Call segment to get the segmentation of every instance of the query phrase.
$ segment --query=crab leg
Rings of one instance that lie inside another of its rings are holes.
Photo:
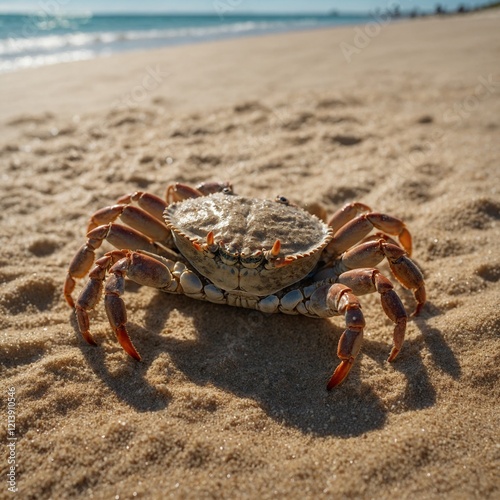
[[[64,295],[67,302],[71,307],[74,307],[74,302],[71,296],[76,284],[75,278],[82,278],[86,276],[90,269],[95,259],[95,252],[102,244],[104,240],[109,241],[115,248],[135,250],[145,250],[155,254],[164,252],[164,250],[148,238],[135,230],[115,223],[112,223],[100,226],[87,233],[88,241],[78,250],[70,264],[64,286]]]
[[[343,207],[335,212],[328,221],[328,225],[333,228],[334,232],[336,232],[346,224],[353,219],[360,213],[365,212],[370,212],[371,208],[364,204],[357,202],[347,204]]]
[[[126,327],[127,318],[125,306],[121,296],[124,292],[126,277],[139,284],[150,286],[172,292],[178,288],[178,282],[170,271],[167,262],[173,269],[174,263],[165,259],[165,263],[161,262],[150,256],[127,250],[110,252],[96,262],[96,266],[89,275],[90,279],[82,291],[76,303],[76,311],[80,331],[87,342],[96,345],[89,331],[89,324],[88,311],[94,308],[102,293],[103,284],[108,270],[110,274],[105,286],[105,295],[104,300],[106,312],[110,323],[120,343],[125,351],[135,359],[140,360],[140,356],[130,340]]]
[[[338,385],[346,378],[360,350],[365,323],[358,298],[352,292],[351,288],[339,283],[330,286],[326,285],[319,288],[316,291],[311,297],[310,306],[312,310],[317,310],[318,315],[324,316],[325,314],[332,315],[340,314],[345,316],[346,329],[343,333],[339,340],[337,354],[341,361],[335,370],[327,386],[329,390]]]
[[[167,186],[166,197],[168,204],[185,200],[189,198],[195,198],[214,193],[221,192],[225,189],[228,189],[232,191],[232,185],[228,182],[221,183],[218,182],[201,183],[195,188],[182,183],[175,183]]]
[[[86,341],[92,345],[96,345],[94,340],[89,331],[89,320],[87,312],[95,307],[101,296],[102,292],[102,285],[106,275],[107,270],[116,262],[124,257],[125,253],[121,251],[113,251],[106,254],[95,262],[95,266],[89,274],[89,279],[79,296],[75,306],[75,310],[80,332]]]
[[[413,315],[417,315],[420,311],[425,303],[426,299],[426,294],[423,276],[420,270],[403,249],[382,239],[374,241],[368,241],[356,246],[343,254],[341,258],[341,268],[348,270],[369,267],[373,267],[386,258],[393,273],[396,278],[404,287],[413,291],[417,304]]]
[[[95,259],[95,250],[101,246],[103,239],[100,234],[96,235],[94,230],[91,235],[89,232],[87,241],[77,252],[71,261],[65,281],[63,289],[64,296],[68,304],[73,308],[76,306],[71,295],[74,290],[76,283],[75,278],[82,278],[87,275]]]
[[[163,213],[167,205],[166,202],[157,196],[146,192],[137,191],[123,196],[116,202],[119,204],[124,204],[128,205],[135,201],[144,210],[163,223]]]
[[[102,240],[107,238],[115,247],[128,249],[145,248],[143,240],[148,238],[136,238],[137,230],[135,235],[122,238],[123,245],[113,243],[111,239],[118,239],[121,226],[112,224],[113,228],[108,235],[103,236],[103,231],[96,231],[100,226],[108,225],[120,217],[123,222],[143,233],[153,240],[157,240],[168,248],[173,248],[173,239],[163,220],[163,213],[167,205],[161,198],[149,193],[138,191],[126,195],[120,198],[117,205],[106,207],[94,213],[89,222],[87,232],[87,242],[77,252],[70,264],[63,291],[66,301],[73,308],[74,302],[71,296],[76,284],[75,279],[85,277],[93,264],[95,257],[95,250],[101,246]],[[130,237],[136,242],[142,240],[140,246],[130,244]],[[130,206],[134,201],[141,207]]]
[[[386,243],[390,243],[396,246],[400,246],[400,245],[397,241],[386,234],[381,232],[376,232],[378,233],[371,234],[368,236],[362,239],[359,243],[365,243],[371,241],[377,241],[382,240],[386,242]]]
[[[384,253],[391,269],[395,277],[404,287],[413,291],[415,299],[417,303],[415,310],[411,315],[415,316],[419,314],[426,301],[426,294],[425,285],[422,273],[415,263],[410,259],[402,249],[394,245],[388,244],[383,244]]]
[[[74,308],[75,306],[72,296],[76,283],[75,278],[82,278],[86,276],[94,261],[95,257],[95,248],[91,243],[87,242],[77,251],[70,264],[63,288],[63,293],[66,301],[70,307]]]
[[[156,288],[162,291],[173,293],[182,293],[195,298],[203,297],[201,280],[180,261],[174,262],[163,257],[129,250],[110,252],[96,262],[96,266],[90,273],[90,279],[82,291],[76,305],[76,310],[80,332],[87,342],[96,345],[89,331],[89,324],[88,311],[94,307],[101,296],[106,273],[109,269],[109,275],[104,288],[104,303],[109,322],[113,329],[123,349],[131,356],[137,360],[141,359],[139,354],[131,342],[127,329],[127,317],[125,305],[122,297],[125,287],[125,279],[129,279],[138,284]]]
[[[127,225],[139,231],[150,238],[161,243],[170,248],[174,247],[172,236],[165,223],[163,217],[163,213],[167,205],[163,200],[156,196],[148,193],[136,192],[123,196],[116,205],[108,206],[101,209],[94,213],[91,217],[87,229],[87,233],[99,226],[113,222],[118,218]],[[139,208],[130,204],[137,201]]]
[[[402,221],[394,217],[385,214],[370,212],[370,213],[359,215],[336,231],[335,235],[326,248],[327,254],[333,257],[340,255],[357,243],[370,233],[375,228],[381,230],[391,235],[398,236],[399,241],[408,254],[411,255],[412,247],[412,239],[410,233]],[[337,226],[338,218],[333,217],[334,228]]]
[[[90,220],[87,230],[88,233],[99,226],[113,222],[118,218],[127,225],[139,231],[151,239],[159,242],[170,248],[173,248],[173,240],[170,231],[164,222],[160,222],[154,217],[142,209],[134,206],[123,204],[118,204],[111,206],[105,207],[94,213]]]
[[[170,204],[176,202],[182,201],[189,198],[196,198],[202,196],[202,192],[197,189],[185,184],[179,183],[175,183],[167,186],[166,197],[167,203]]]
[[[344,273],[339,276],[338,281],[352,289],[356,295],[362,295],[377,291],[380,295],[381,303],[384,311],[389,318],[395,323],[393,334],[393,340],[394,344],[388,359],[391,363],[400,351],[404,341],[407,322],[407,314],[404,307],[391,282],[376,269],[355,269]]]

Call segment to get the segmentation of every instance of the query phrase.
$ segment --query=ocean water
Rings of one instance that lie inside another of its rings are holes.
[[[296,30],[312,29],[331,26],[361,23],[373,20],[367,16],[344,15],[238,15],[220,11],[213,14],[199,15],[96,15],[89,14],[71,15],[48,15],[43,12],[26,15],[0,15],[0,73],[58,63],[88,59],[120,52],[153,48],[177,44],[196,43],[217,39]]]

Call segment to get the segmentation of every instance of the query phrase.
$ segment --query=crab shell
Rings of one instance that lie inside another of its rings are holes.
[[[189,199],[170,205],[165,211],[164,216],[167,224],[173,235],[177,248],[196,270],[219,288],[238,295],[255,296],[265,296],[276,292],[306,277],[316,267],[324,248],[332,238],[332,230],[317,217],[296,206],[283,202],[252,198],[225,193],[217,193],[212,195]]]

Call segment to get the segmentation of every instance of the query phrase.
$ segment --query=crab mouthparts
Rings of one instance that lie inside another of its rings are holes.
[[[203,245],[198,242],[193,242],[193,246],[198,250],[202,252],[209,253],[214,257],[218,256],[223,263],[228,266],[239,265],[246,268],[253,269],[259,267],[262,263],[266,269],[285,266],[300,257],[300,255],[292,256],[292,255],[284,257],[281,253],[281,243],[279,239],[276,239],[270,251],[265,249],[252,251],[249,247],[239,251],[231,246],[226,246],[222,240],[216,244],[212,230],[207,234],[207,243]]]

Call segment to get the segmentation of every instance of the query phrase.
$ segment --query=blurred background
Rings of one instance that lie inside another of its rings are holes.
[[[64,62],[83,60],[126,51],[140,50],[178,44],[195,43],[225,38],[307,29],[319,29],[337,25],[360,24],[375,20],[381,23],[399,19],[438,15],[442,16],[486,8],[496,3],[448,0],[437,3],[431,0],[404,2],[377,0],[335,1],[323,0],[302,1],[262,0],[195,0],[180,2],[154,0],[136,1],[87,0],[81,1],[64,0],[22,1],[0,1],[0,73]]]

